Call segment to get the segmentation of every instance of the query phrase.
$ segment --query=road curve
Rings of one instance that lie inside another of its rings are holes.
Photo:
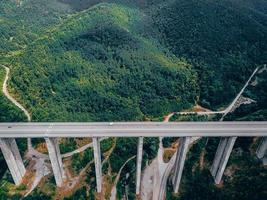
[[[220,120],[221,121],[223,121],[224,117],[231,111],[242,94],[247,87],[250,82],[257,72],[258,72],[259,68],[257,67],[253,72],[238,94],[236,96],[234,99],[227,108],[222,111],[218,111],[202,112],[176,112],[176,114],[186,115],[189,114],[207,115],[216,114],[223,114],[223,115]],[[174,165],[174,162],[176,157],[177,151],[173,156],[169,162],[167,167],[165,171],[164,172],[162,179],[160,183],[160,188],[158,200],[163,200],[165,197],[165,193],[167,181]],[[194,142],[193,140],[192,142]]]
[[[111,193],[110,200],[116,200],[117,190],[117,185],[119,181],[121,173],[126,164],[130,161],[136,157],[137,156],[133,156],[129,158],[121,167],[115,179],[114,184],[112,188]]]
[[[220,121],[222,121],[225,116],[230,112],[231,112],[236,103],[247,87],[249,83],[250,83],[252,79],[258,71],[259,69],[259,67],[257,67],[253,72],[247,81],[244,85],[243,87],[230,104],[227,108],[221,111],[207,111],[209,112],[202,111],[198,112],[194,111],[182,112],[175,112],[175,114],[184,115],[189,115],[193,114],[202,115],[210,115],[219,114],[223,114],[223,115]]]
[[[7,87],[7,83],[9,78],[10,70],[9,68],[3,65],[1,65],[6,71],[6,75],[3,83],[2,90],[3,94],[15,105],[21,110],[23,111],[26,116],[28,121],[30,122],[31,120],[31,116],[29,112],[14,98],[12,97],[8,91]]]
[[[231,112],[231,111],[240,97],[243,93],[245,89],[246,89],[248,85],[251,81],[254,76],[258,71],[259,68],[257,67],[253,72],[243,87],[232,102],[224,111],[224,115],[222,117],[220,121],[222,121],[226,115],[230,112]]]
[[[64,154],[60,155],[63,157],[61,158],[65,158],[73,156],[75,154],[80,153],[91,147],[93,147],[93,143],[91,142],[81,147],[70,152],[68,152]],[[108,139],[108,137],[103,137],[99,139],[101,143],[102,140]]]

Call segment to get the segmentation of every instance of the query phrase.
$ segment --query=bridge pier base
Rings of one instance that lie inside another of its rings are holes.
[[[137,164],[136,185],[136,194],[139,195],[140,193],[141,177],[142,160],[143,152],[143,143],[144,137],[139,137],[138,139],[137,156]]]
[[[93,137],[93,145],[94,153],[95,169],[96,176],[97,192],[100,193],[101,193],[102,189],[102,164],[101,157],[100,142],[100,138],[96,137]]]
[[[180,183],[183,171],[184,165],[186,159],[186,155],[188,151],[189,146],[191,139],[191,137],[184,137],[180,138],[179,146],[177,150],[175,162],[174,167],[174,175],[172,181],[173,183],[174,193],[178,193]]]
[[[0,139],[0,147],[9,169],[13,179],[16,185],[18,185],[21,183],[22,179],[26,172],[21,156],[19,152],[18,147],[16,143],[15,139],[11,138],[5,139],[7,138],[3,139]]]
[[[220,183],[225,169],[231,153],[237,137],[226,137],[221,139],[218,147],[216,153],[211,169],[211,173],[214,178],[216,184],[218,184]]]
[[[49,155],[50,160],[52,167],[52,168],[56,183],[57,186],[60,187],[63,185],[64,180],[66,177],[63,165],[62,159],[59,148],[58,142],[58,138],[45,138]]]
[[[264,165],[267,165],[267,137],[263,137],[265,138],[262,138],[262,140],[256,152],[257,157],[262,160]]]

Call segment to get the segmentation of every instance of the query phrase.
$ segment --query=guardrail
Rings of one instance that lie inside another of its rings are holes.
[[[5,159],[14,181],[19,186],[26,171],[16,143],[15,138],[45,138],[50,159],[57,186],[62,187],[66,178],[61,154],[58,145],[58,138],[93,137],[93,143],[95,166],[96,171],[97,189],[98,193],[102,191],[102,168],[101,164],[100,137],[139,137],[137,152],[136,194],[140,194],[141,169],[143,146],[143,137],[180,137],[180,144],[176,154],[174,169],[173,182],[174,190],[177,194],[187,153],[189,147],[189,143],[192,137],[222,137],[217,150],[211,170],[213,176],[216,184],[220,183],[222,177],[233,147],[237,137],[262,137],[263,139],[257,151],[258,158],[266,160],[267,142],[267,121],[261,122],[171,122],[167,123],[163,122],[118,122],[78,123],[0,123],[0,146]]]

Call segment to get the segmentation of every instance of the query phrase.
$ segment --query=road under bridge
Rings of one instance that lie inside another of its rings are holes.
[[[172,182],[173,182],[174,192],[178,192],[190,139],[193,137],[220,137],[221,139],[211,169],[211,173],[214,178],[216,184],[220,183],[230,155],[237,137],[262,137],[262,140],[255,155],[266,164],[267,156],[267,122],[263,122],[172,122],[168,123],[160,122],[113,122],[81,123],[0,123],[0,146],[5,159],[14,181],[16,185],[20,184],[26,172],[24,164],[15,140],[17,138],[45,138],[47,146],[50,161],[57,186],[62,187],[66,177],[58,142],[59,138],[89,137],[93,138],[94,160],[95,164],[97,188],[97,192],[102,192],[102,169],[101,162],[100,139],[104,137],[139,137],[137,151],[136,195],[140,193],[141,168],[143,149],[143,141],[144,137],[177,137],[181,138],[181,143],[176,153],[176,158],[173,171],[174,172]]]

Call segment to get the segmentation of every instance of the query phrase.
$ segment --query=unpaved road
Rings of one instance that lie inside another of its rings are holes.
[[[146,191],[147,189],[149,190],[153,189],[153,197],[155,196],[158,198],[163,197],[166,185],[167,178],[168,178],[174,163],[174,161],[176,154],[172,158],[169,163],[164,163],[163,159],[163,154],[164,150],[162,146],[162,138],[160,138],[160,142],[159,147],[158,154],[157,158],[153,161],[151,165],[144,170],[147,171],[147,175],[150,174],[154,174],[154,181],[150,180],[144,180],[144,176],[142,182],[143,189],[141,192],[143,199],[148,199],[147,196],[151,191]],[[243,87],[235,98],[229,106],[225,110],[221,111],[197,112],[177,112],[175,113],[185,115],[190,114],[206,115],[219,114],[223,114],[222,120],[233,108],[240,97],[258,70],[258,68],[256,68]],[[28,121],[31,121],[31,116],[27,109],[19,103],[16,99],[12,97],[8,91],[7,87],[7,83],[9,79],[10,71],[8,67],[1,65],[6,71],[6,75],[3,84],[2,91],[5,96],[15,105],[21,110],[23,111]],[[45,157],[44,159],[41,155],[37,156],[35,168],[36,172],[36,176],[33,184],[31,190],[33,190],[38,184],[42,177],[48,174],[47,168],[44,164]],[[91,143],[80,148],[68,153],[61,156],[64,157],[69,157],[75,154],[83,151],[92,146]],[[31,146],[31,142],[29,138],[28,142],[28,146],[30,150],[29,153],[36,156],[38,153],[33,150]],[[171,117],[175,114],[173,112],[164,118],[164,122],[168,122]],[[116,197],[116,186],[115,189],[112,189],[112,194],[111,199]],[[160,178],[155,183],[155,173],[157,174],[156,179]],[[122,166],[121,170],[122,169],[129,160]],[[152,188],[148,185],[153,184]]]
[[[176,114],[185,115],[191,114],[204,115],[210,115],[219,114],[223,114],[222,120],[229,112],[231,112],[235,105],[238,100],[243,93],[244,91],[247,87],[250,82],[257,72],[258,72],[259,68],[257,67],[253,72],[243,87],[240,91],[235,98],[227,108],[221,111],[214,111],[202,112],[204,111],[196,112],[192,111],[184,112],[176,112]]]
[[[222,111],[200,112],[176,112],[179,114],[201,114],[199,115],[206,114],[206,115],[213,114],[223,114],[223,115],[220,120],[221,121],[223,121],[224,117],[230,112],[231,112],[238,100],[241,96],[257,72],[258,72],[259,68],[257,67],[251,75],[243,87],[232,102],[231,103],[226,109]],[[170,174],[174,165],[174,162],[176,157],[176,153],[175,153],[169,162],[160,180],[160,187],[155,189],[159,189],[157,198],[159,199],[157,200],[163,200],[165,196],[165,193],[167,181]],[[193,137],[190,142],[191,144],[200,138]],[[171,118],[167,116],[166,119],[167,117],[166,123]]]
[[[91,143],[93,142],[89,143],[79,148],[74,150],[75,151],[64,153],[66,154],[62,154],[62,158],[65,158],[73,156],[74,154],[81,153],[87,149],[93,147],[93,143]],[[106,139],[108,139],[108,137],[102,137],[101,139],[100,137],[100,142]]]
[[[35,172],[35,176],[33,181],[29,189],[25,195],[24,195],[25,197],[29,195],[38,185],[44,176],[45,176],[51,173],[50,169],[49,171],[50,165],[51,164],[48,164],[49,159],[48,155],[43,154],[38,152],[32,148],[32,149],[29,150],[26,156],[27,158],[32,160],[35,164],[34,164],[33,168]]]
[[[3,65],[1,65],[6,71],[6,75],[3,83],[2,90],[3,93],[6,97],[8,99],[16,106],[21,110],[22,110],[27,118],[28,122],[32,121],[31,120],[31,116],[30,114],[25,107],[20,104],[16,99],[11,96],[7,88],[7,83],[9,79],[10,71],[11,70],[7,67]],[[32,145],[31,140],[29,137],[27,141],[28,145],[28,150],[32,148]]]
[[[113,187],[112,187],[110,200],[116,200],[117,198],[116,199],[117,193],[117,184],[120,178],[120,175],[123,169],[127,163],[136,157],[137,156],[133,156],[131,157],[123,164],[118,173],[115,179]]]
[[[30,114],[25,107],[20,104],[16,99],[12,97],[8,91],[7,87],[7,83],[9,79],[10,69],[7,67],[3,65],[1,65],[6,71],[6,75],[3,83],[2,90],[3,94],[15,105],[21,110],[23,111],[26,116],[28,121],[31,121],[31,116]]]
[[[163,138],[164,137],[160,137],[159,140],[159,145],[158,149],[157,156],[151,163],[151,164],[146,166],[141,180],[141,199],[144,200],[149,200],[154,199],[152,200],[157,200],[159,196],[158,196],[161,190],[161,185],[162,179],[166,170],[169,165],[169,164],[164,162],[163,159],[164,150],[162,142]],[[175,113],[171,113],[164,117],[164,118],[163,122],[167,123],[174,114]]]
[[[49,160],[48,156],[37,151],[32,147],[31,138],[28,138],[27,141],[28,148],[28,152],[26,156],[29,160],[33,160],[35,163],[33,167],[34,170],[36,171],[34,180],[33,181],[30,188],[25,195],[26,196],[32,192],[37,186],[43,177],[49,174],[50,173],[49,169],[49,165],[45,164],[45,161]],[[3,93],[6,97],[8,99],[16,106],[21,110],[22,110],[27,118],[28,122],[32,121],[31,120],[31,116],[30,114],[24,106],[19,103],[16,99],[11,96],[9,92],[7,87],[10,73],[10,69],[7,67],[3,65],[1,65],[5,70],[6,71],[6,75],[3,83],[2,90]]]
[[[225,116],[230,112],[231,112],[236,103],[240,97],[243,93],[246,88],[251,81],[254,76],[257,72],[259,68],[257,67],[251,75],[243,87],[232,102],[224,111],[224,115],[222,117],[220,121],[222,121]]]

